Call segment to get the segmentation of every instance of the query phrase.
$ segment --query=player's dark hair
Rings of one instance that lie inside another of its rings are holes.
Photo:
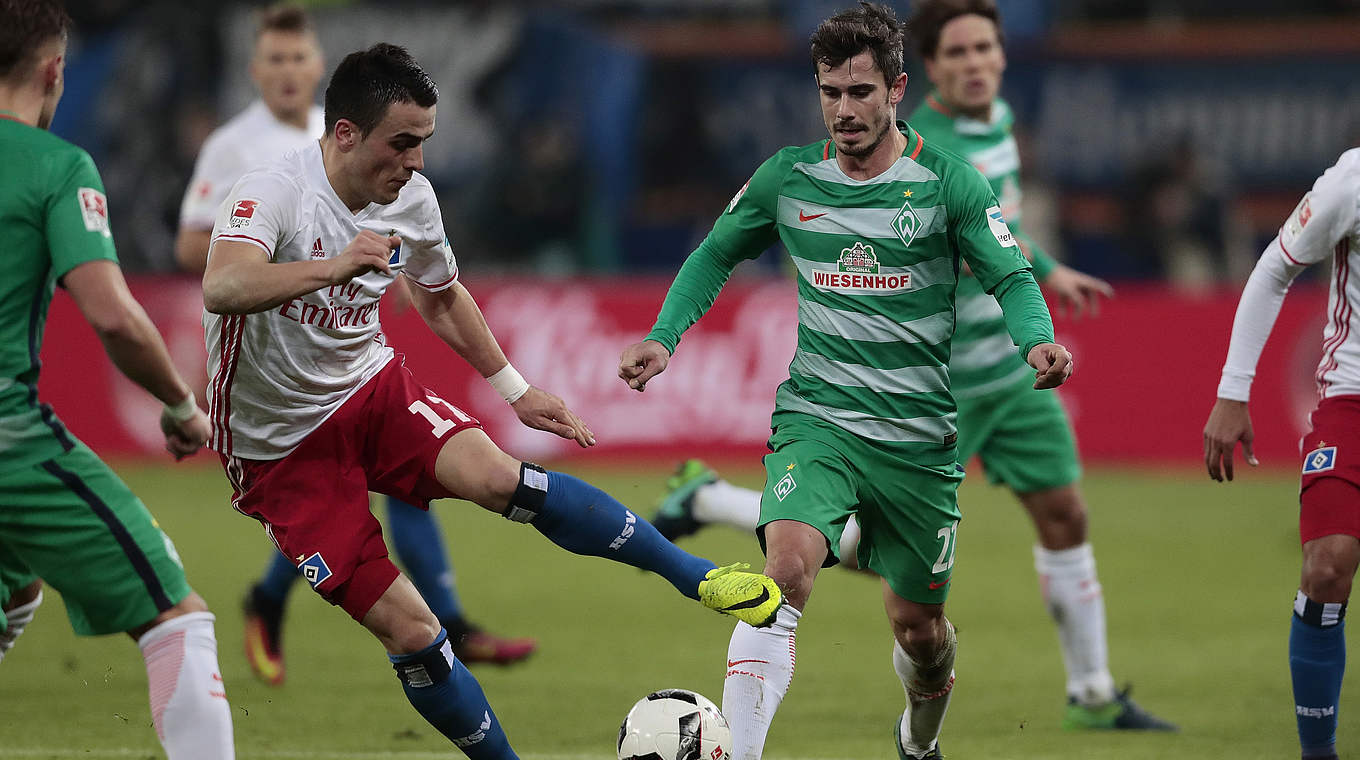
[[[270,31],[300,34],[312,31],[311,22],[305,10],[299,5],[292,3],[279,3],[260,10],[257,18],[256,37]]]
[[[890,86],[903,71],[904,29],[892,10],[883,5],[862,1],[859,7],[842,11],[822,21],[810,38],[812,59],[815,72],[819,64],[834,68],[865,50],[870,52],[876,65],[883,74],[886,83]]]
[[[1004,44],[1000,13],[995,0],[923,0],[915,4],[915,9],[906,26],[915,44],[918,54],[924,59],[933,59],[937,53],[942,28],[955,18],[966,15],[977,15],[991,20],[996,28],[998,41]]]
[[[328,135],[340,118],[348,120],[357,125],[361,135],[366,135],[383,119],[390,104],[409,101],[426,108],[435,105],[439,96],[436,84],[404,48],[386,43],[379,43],[366,50],[352,53],[343,59],[331,77],[324,96],[325,128]]]
[[[0,0],[0,78],[9,78],[27,65],[41,46],[54,38],[65,37],[71,24],[71,20],[58,0]]]

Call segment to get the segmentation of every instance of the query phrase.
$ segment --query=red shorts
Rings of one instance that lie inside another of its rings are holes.
[[[479,422],[418,384],[399,358],[392,360],[286,456],[277,460],[222,459],[234,491],[233,507],[262,522],[279,550],[296,564],[303,575],[322,597],[360,621],[397,577],[398,571],[388,557],[379,522],[370,510],[368,491],[376,491],[428,508],[428,500],[454,496],[435,479],[435,462],[446,440],[460,430],[481,426]]]
[[[1342,534],[1360,538],[1360,396],[1340,396],[1322,400],[1311,415],[1312,429],[1301,441],[1302,463],[1300,498],[1300,536],[1303,543],[1328,535]]]

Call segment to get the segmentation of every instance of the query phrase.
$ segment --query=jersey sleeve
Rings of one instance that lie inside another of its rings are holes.
[[[1336,245],[1343,239],[1355,233],[1357,225],[1357,207],[1360,203],[1360,149],[1353,149],[1343,154],[1338,161],[1316,180],[1311,190],[1303,198],[1280,229],[1278,240],[1283,253],[1295,264],[1308,265],[1325,260],[1331,256]]]
[[[205,143],[195,163],[194,171],[181,203],[179,226],[197,229],[210,229],[214,226],[218,209],[243,171],[229,149],[226,142],[211,137]]]
[[[959,252],[986,291],[990,293],[1007,277],[1017,271],[1031,268],[1003,217],[999,204],[985,178],[969,165],[952,171],[945,182],[947,211],[950,233]]]
[[[227,200],[218,210],[211,240],[215,243],[220,240],[252,244],[263,250],[273,262],[278,246],[288,238],[297,227],[301,191],[296,185],[279,175],[266,171],[252,171],[240,179],[226,196]]]
[[[778,193],[786,168],[779,153],[761,165],[752,177],[734,196],[716,222],[711,232],[684,263],[668,291],[657,319],[646,339],[658,341],[673,353],[683,333],[709,309],[734,269],[742,260],[756,258],[777,239],[776,212]]]
[[[394,253],[394,260],[403,263],[402,273],[409,281],[427,291],[436,292],[449,288],[457,281],[458,269],[453,251],[445,234],[437,197],[433,191],[427,188],[423,194],[418,213],[424,224],[419,235],[402,241],[401,250]]]
[[[46,208],[45,229],[51,259],[52,277],[59,278],[80,264],[97,260],[109,260],[118,262],[110,228],[107,201],[101,179],[92,159],[85,151],[77,149],[74,159],[58,170]]]

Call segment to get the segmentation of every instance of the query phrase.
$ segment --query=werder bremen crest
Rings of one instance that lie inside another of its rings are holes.
[[[875,274],[879,272],[879,264],[873,247],[862,242],[856,242],[853,246],[842,250],[838,261],[840,272]]]
[[[907,200],[894,218],[891,225],[894,231],[905,245],[909,246],[919,231],[923,222]]]

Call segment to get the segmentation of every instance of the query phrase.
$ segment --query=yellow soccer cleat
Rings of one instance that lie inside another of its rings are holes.
[[[783,601],[783,594],[774,580],[763,574],[748,572],[749,564],[737,563],[709,571],[699,585],[698,592],[701,603],[713,610],[730,615],[755,627],[766,627],[772,624]]]

